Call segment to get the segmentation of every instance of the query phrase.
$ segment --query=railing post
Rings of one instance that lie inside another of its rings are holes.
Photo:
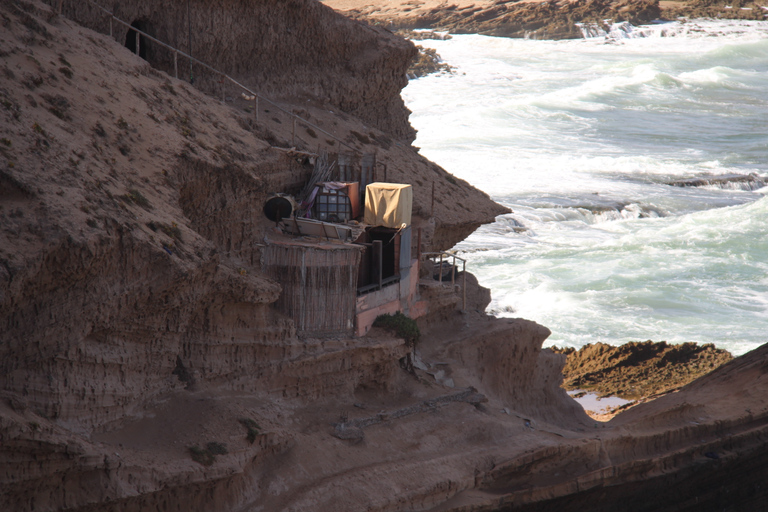
[[[422,249],[421,245],[422,237],[422,228],[420,227],[418,228],[417,247],[417,258],[419,262],[419,267],[421,266],[422,254]]]
[[[373,280],[377,283],[379,291],[382,286],[382,270],[383,262],[382,264],[383,254],[383,242],[380,240],[374,240],[372,246],[373,251],[372,256],[372,266]]]
[[[454,255],[452,259],[451,274],[451,281],[452,289],[455,288],[455,266],[456,258]]]
[[[462,311],[466,311],[466,261],[463,261],[463,282],[462,286],[463,290],[463,302]]]
[[[440,255],[439,270],[439,281],[442,285],[442,280],[443,260],[443,254],[441,251]]]
[[[432,185],[431,205],[430,214],[432,216],[434,216],[434,212],[435,194],[435,183],[433,180]]]
[[[297,117],[293,116],[292,131],[292,146],[294,147],[296,146],[295,142],[296,122],[296,118]]]
[[[257,125],[259,121],[259,96],[257,95],[255,99],[256,101],[255,106],[256,120]]]
[[[112,39],[113,36],[113,17],[111,14],[109,17],[109,34]]]
[[[141,33],[140,35],[137,31],[136,34],[136,40],[135,38],[136,43],[135,52],[137,56],[140,56],[140,49]]]
[[[178,52],[176,51],[174,51],[174,74],[176,79],[178,79]]]

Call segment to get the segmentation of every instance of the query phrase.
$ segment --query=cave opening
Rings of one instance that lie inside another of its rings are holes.
[[[148,57],[151,41],[145,36],[140,34],[136,30],[152,35],[151,28],[148,22],[144,20],[136,20],[131,23],[131,29],[129,29],[126,36],[125,45],[131,52],[136,53],[144,60],[149,60]],[[137,44],[138,46],[138,53],[137,50]]]

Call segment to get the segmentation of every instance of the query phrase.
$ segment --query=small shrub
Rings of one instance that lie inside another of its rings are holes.
[[[214,463],[216,455],[226,455],[228,451],[225,444],[217,442],[209,442],[204,449],[196,445],[189,447],[190,454],[193,460],[205,466],[209,466]]]
[[[38,75],[25,74],[25,78],[22,82],[28,89],[33,90],[40,86],[44,83],[44,79],[42,76]]]
[[[101,123],[97,122],[93,129],[93,132],[100,137],[106,137],[107,133],[101,124]]]
[[[195,445],[189,448],[190,453],[193,460],[205,466],[211,466],[215,460],[215,455],[208,450]]]
[[[310,127],[306,127],[306,131],[309,136],[313,138],[317,138],[317,135],[315,131]]]
[[[159,226],[164,233],[170,237],[178,240],[182,240],[182,233],[176,222],[172,222],[172,225],[170,226],[161,223]]]
[[[130,189],[127,194],[120,196],[127,202],[133,203],[141,207],[146,209],[150,209],[151,205],[147,198],[137,189]]]
[[[249,418],[240,418],[239,421],[242,424],[247,428],[247,439],[251,445],[253,444],[260,433],[261,427],[253,420]]]
[[[416,321],[399,312],[392,315],[387,314],[378,316],[372,326],[383,328],[393,333],[397,336],[404,339],[407,343],[414,346],[418,341],[420,336],[420,332]]]
[[[224,455],[229,454],[225,444],[217,442],[209,442],[206,446],[207,451],[213,455]]]
[[[71,69],[68,67],[61,67],[60,69],[59,67],[59,72],[63,74],[66,78],[70,79],[73,77],[73,73]]]

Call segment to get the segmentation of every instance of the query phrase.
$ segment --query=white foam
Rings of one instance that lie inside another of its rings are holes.
[[[457,74],[426,77],[412,82],[404,92],[423,154],[515,210],[492,225],[483,227],[456,248],[469,257],[470,269],[493,293],[491,309],[504,316],[522,316],[536,320],[554,331],[548,343],[577,347],[596,340],[614,344],[634,340],[714,342],[739,354],[765,341],[767,284],[765,279],[768,236],[766,204],[761,191],[740,187],[672,187],[666,183],[681,179],[729,174],[768,173],[765,151],[768,85],[762,78],[768,70],[768,27],[750,22],[694,22],[622,29],[625,34],[644,35],[609,44],[597,39],[578,41],[529,41],[459,35],[448,41],[425,41],[459,70]]]

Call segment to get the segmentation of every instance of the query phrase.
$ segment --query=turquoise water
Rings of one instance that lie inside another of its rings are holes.
[[[610,34],[577,41],[529,41],[469,35],[419,43],[434,48],[457,72],[414,79],[403,92],[422,154],[514,210],[479,230],[455,249],[469,258],[470,269],[493,293],[490,310],[496,315],[529,318],[549,327],[554,332],[546,344],[578,347],[594,341],[616,344],[641,340],[712,343],[739,355],[768,341],[768,200],[759,178],[768,176],[768,23],[699,21],[642,27],[619,26]],[[751,181],[691,187],[670,186],[674,180],[753,174]]]

